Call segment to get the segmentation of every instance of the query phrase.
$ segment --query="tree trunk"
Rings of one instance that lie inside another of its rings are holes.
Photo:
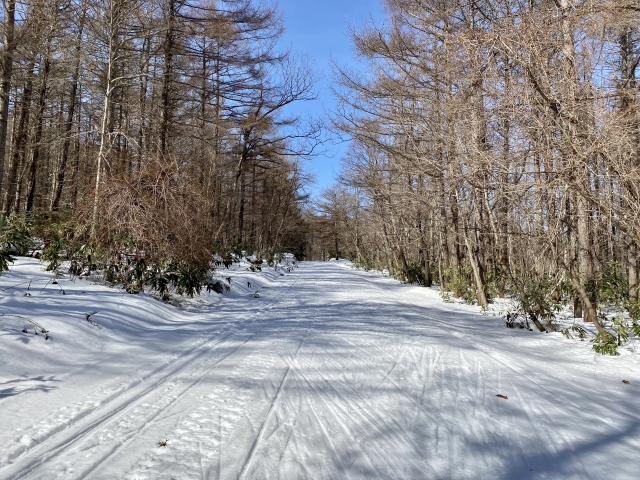
[[[160,137],[160,152],[162,157],[166,157],[168,151],[169,135],[169,129],[172,119],[172,97],[173,79],[175,40],[176,0],[168,0],[167,25],[164,47],[164,69],[162,89],[162,99]]]
[[[238,214],[238,235],[240,244],[242,244],[245,239],[244,230],[245,204],[246,200],[245,196],[246,186],[245,173],[243,169],[240,180],[240,194]]]
[[[590,251],[592,247],[589,225],[588,203],[579,195],[577,203],[577,231],[578,265],[579,278],[583,285],[588,281],[593,274],[592,261]],[[583,305],[584,317],[584,322],[594,322],[593,312],[596,310],[585,308],[584,301],[582,301]],[[595,305],[595,301],[594,292],[589,292],[590,304]]]
[[[51,61],[50,57],[51,51],[51,45],[53,34],[53,25],[48,35],[42,68],[42,78],[38,98],[38,108],[36,122],[36,130],[34,138],[34,142],[32,158],[29,170],[27,199],[26,206],[26,211],[31,212],[34,207],[35,196],[37,180],[37,172],[42,151],[42,138],[45,119],[45,112],[47,105],[47,96],[49,84],[48,82],[51,66]]]
[[[467,235],[466,234],[464,239],[467,250],[468,257],[472,267],[474,278],[476,285],[476,291],[478,300],[478,304],[484,309],[488,308],[488,300],[486,295],[485,286],[481,274],[481,272],[476,255]]]
[[[95,234],[95,228],[98,222],[99,210],[99,195],[102,179],[104,166],[107,162],[107,157],[111,148],[110,144],[111,138],[109,127],[111,123],[112,102],[112,98],[115,86],[115,76],[116,60],[119,48],[118,41],[121,20],[120,16],[126,0],[112,0],[108,27],[109,33],[108,61],[106,75],[106,80],[100,125],[99,136],[100,137],[96,165],[91,234],[93,238]]]
[[[8,214],[16,207],[15,203],[18,189],[18,172],[24,160],[27,147],[29,122],[31,110],[31,105],[33,89],[33,75],[35,67],[35,58],[33,58],[27,70],[27,74],[20,104],[20,114],[17,126],[14,135],[11,161],[8,174],[7,189],[4,205],[4,211]]]
[[[578,293],[580,299],[585,307],[586,313],[585,317],[588,316],[593,319],[593,322],[597,330],[601,333],[605,333],[606,331],[599,321],[597,317],[596,308],[594,304],[592,303],[589,295],[584,288],[579,278],[574,275],[570,270],[571,269],[566,269],[574,288]]]
[[[82,31],[84,23],[84,13],[80,22],[80,31],[78,37],[78,45],[76,49],[77,59],[71,82],[71,93],[69,97],[69,109],[64,124],[63,137],[64,135],[64,142],[62,145],[62,154],[58,168],[58,172],[56,176],[56,185],[51,204],[51,210],[56,211],[60,208],[60,201],[62,197],[62,191],[69,161],[69,152],[71,149],[71,132],[73,129],[73,119],[75,115],[78,90],[78,81],[80,74],[80,44],[82,36]]]
[[[64,125],[63,135],[64,139],[60,163],[56,177],[55,188],[51,208],[52,212],[59,209],[65,178],[71,144],[71,133],[73,129],[73,122],[75,114],[79,84],[79,78],[81,62],[81,52],[82,38],[86,13],[86,9],[84,7],[78,27],[78,33],[75,51],[76,57],[76,62],[71,83],[71,88],[69,102],[69,107]]]
[[[5,10],[4,15],[4,48],[0,58],[2,70],[2,75],[0,81],[0,201],[2,198],[2,186],[4,178],[4,173],[5,157],[9,119],[9,108],[11,84],[13,72],[13,58],[16,46],[15,39],[15,20],[16,0],[4,0],[4,6]]]
[[[628,250],[628,272],[629,294],[629,300],[637,302],[640,298],[640,292],[638,268],[639,264],[638,247],[635,242],[631,241]]]

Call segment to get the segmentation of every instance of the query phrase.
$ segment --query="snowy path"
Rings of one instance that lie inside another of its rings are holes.
[[[279,280],[257,300],[198,305],[198,311],[173,324],[162,324],[166,348],[176,352],[159,364],[134,371],[121,366],[117,389],[106,367],[95,366],[98,375],[74,383],[72,372],[48,391],[27,389],[2,396],[3,386],[13,381],[3,373],[0,382],[0,420],[13,428],[1,434],[0,479],[226,479],[249,478],[317,479],[408,478],[443,479],[497,478],[634,479],[640,477],[640,361],[635,355],[613,358],[595,356],[586,343],[565,340],[559,333],[546,335],[505,329],[498,318],[481,316],[473,308],[442,303],[435,291],[398,284],[390,279],[350,269],[343,263],[303,263],[298,271]],[[32,424],[11,414],[49,397],[53,409]],[[147,362],[151,342],[156,355],[159,343],[149,341],[126,349],[128,357]],[[11,347],[9,334],[0,336],[2,350]],[[8,302],[2,312],[15,313],[18,304]],[[200,335],[188,340],[189,325]],[[93,352],[97,363],[105,353]],[[157,447],[159,441],[167,439],[167,447]]]

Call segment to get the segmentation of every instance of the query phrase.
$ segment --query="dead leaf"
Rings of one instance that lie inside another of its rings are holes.
[[[166,447],[168,442],[168,439],[167,439],[163,441],[159,441],[157,445],[159,447]]]
[[[622,380],[622,383],[629,384],[630,384],[630,381],[626,380]]]
[[[500,398],[505,399],[505,400],[509,398],[505,395],[497,394],[496,396]]]

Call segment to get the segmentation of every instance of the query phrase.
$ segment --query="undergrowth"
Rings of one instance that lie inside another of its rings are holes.
[[[31,239],[28,222],[25,215],[13,215],[6,217],[0,214],[0,274],[9,269],[9,264],[15,261],[14,256],[25,255],[31,245]]]
[[[47,271],[59,272],[65,269],[71,278],[91,277],[121,288],[128,293],[137,294],[148,290],[159,299],[168,300],[173,295],[193,297],[200,294],[203,290],[220,292],[225,290],[210,280],[214,269],[223,266],[227,268],[241,260],[244,246],[235,241],[229,246],[213,245],[208,249],[195,254],[187,248],[182,249],[175,247],[165,251],[130,236],[116,234],[109,236],[99,233],[92,236],[92,225],[74,220],[69,214],[60,213],[53,215],[34,216],[14,215],[7,217],[0,216],[0,273],[8,269],[15,257],[31,253],[45,263]],[[269,249],[263,255],[271,265],[277,264],[284,256],[275,249]]]
[[[526,273],[513,278],[509,289],[513,298],[516,302],[514,308],[508,311],[505,316],[506,325],[510,328],[517,326],[531,330],[530,322],[540,326],[548,331],[559,331],[561,328],[557,321],[557,317],[563,306],[561,293],[567,289],[557,278],[548,275],[538,276],[531,273]]]
[[[605,327],[605,331],[597,334],[595,338],[591,340],[593,350],[598,353],[605,355],[611,355],[613,356],[618,354],[618,348],[624,345],[632,338],[640,338],[640,324],[637,320],[631,319],[626,319],[622,317],[615,317],[608,319],[601,315],[600,321]]]

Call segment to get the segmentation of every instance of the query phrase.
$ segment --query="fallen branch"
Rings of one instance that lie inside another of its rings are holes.
[[[85,316],[86,320],[94,326],[97,327],[98,325],[98,323],[94,321],[93,321],[91,317],[97,313],[99,313],[95,311],[90,313],[85,314]]]
[[[24,324],[25,321],[28,322],[34,326],[34,334],[38,336],[38,330],[45,335],[45,340],[48,340],[49,336],[48,335],[49,331],[47,330],[41,325],[37,322],[27,317],[22,316],[18,315],[8,314],[0,314],[1,316],[5,316],[18,318],[22,320],[24,327],[22,331],[24,333],[28,333],[27,327]]]
[[[58,280],[60,272],[56,271],[53,276],[42,289],[39,293],[40,295],[49,284],[50,283],[54,284],[58,286],[63,295],[67,294],[66,293],[59,283]]]
[[[29,290],[32,280],[31,280],[27,282],[23,282],[9,287],[2,290],[0,291],[4,292],[17,287],[28,283],[29,285],[30,286],[26,289]]]

